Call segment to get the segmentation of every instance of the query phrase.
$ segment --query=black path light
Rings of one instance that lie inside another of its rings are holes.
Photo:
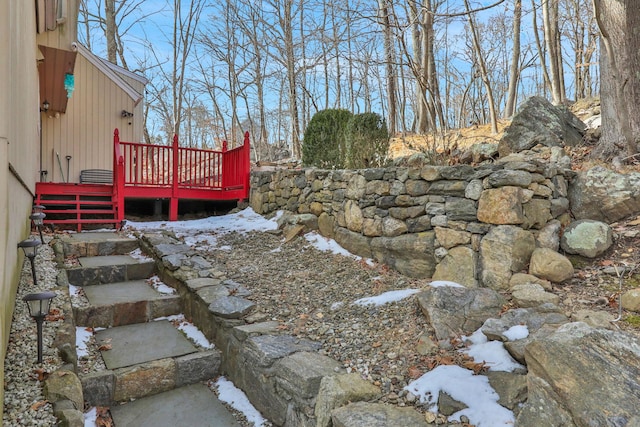
[[[37,363],[42,363],[43,344],[42,333],[42,326],[45,318],[49,312],[52,299],[57,295],[52,292],[41,292],[37,293],[28,294],[22,298],[27,304],[30,316],[33,317],[37,325]]]
[[[44,243],[43,235],[42,232],[42,228],[44,224],[44,219],[46,216],[46,214],[42,212],[37,212],[30,215],[30,218],[35,226],[36,226],[39,232],[41,242]]]
[[[36,276],[35,265],[34,261],[37,251],[38,246],[42,245],[41,241],[34,239],[26,239],[18,243],[18,247],[23,249],[25,256],[28,257],[31,264],[32,274],[33,278],[34,286],[37,286],[37,281]]]

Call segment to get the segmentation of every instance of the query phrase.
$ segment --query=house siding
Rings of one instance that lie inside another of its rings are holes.
[[[35,1],[1,1],[0,6],[0,26],[3,30],[0,36],[0,74],[0,119],[0,261],[3,265],[0,270],[0,358],[3,368],[0,372],[0,380],[4,382],[4,364],[17,288],[24,256],[17,248],[17,243],[27,237],[29,232],[29,215],[31,211],[32,196],[38,172],[39,120],[38,110],[39,100],[38,88]],[[4,391],[0,388],[0,408],[4,401]]]
[[[112,80],[82,55],[77,55],[75,69],[75,89],[68,103],[66,114],[54,115],[43,114],[43,154],[43,169],[47,171],[46,182],[79,182],[80,171],[86,169],[112,169],[113,159],[113,133],[115,128],[119,129],[121,140],[140,142],[142,134],[142,101],[135,106],[135,101]],[[122,110],[133,112],[135,116],[129,119],[121,117]],[[72,156],[69,165],[69,177],[67,177],[67,155]],[[60,155],[60,164],[57,162]]]

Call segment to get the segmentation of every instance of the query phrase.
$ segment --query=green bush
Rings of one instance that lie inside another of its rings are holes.
[[[327,109],[316,113],[312,118],[305,131],[302,149],[302,159],[304,164],[308,166],[313,166],[330,169],[339,169],[345,167],[346,151],[347,149],[346,144],[345,131],[348,123],[352,115],[349,111],[340,109]]]
[[[345,165],[347,168],[356,169],[379,167],[383,166],[386,162],[389,145],[389,136],[385,120],[379,114],[370,112],[361,114],[353,115],[349,121],[346,131],[347,141],[347,153]]]

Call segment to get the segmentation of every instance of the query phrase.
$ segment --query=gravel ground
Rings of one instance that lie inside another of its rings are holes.
[[[247,234],[230,233],[219,237],[219,246],[232,249],[210,251],[207,258],[223,267],[231,278],[251,290],[252,294],[247,298],[257,303],[257,312],[250,315],[248,321],[277,320],[284,332],[323,343],[321,352],[342,363],[348,372],[358,372],[366,379],[381,387],[384,396],[381,401],[403,405],[414,400],[401,389],[411,381],[408,372],[426,371],[438,355],[425,356],[417,353],[417,343],[430,329],[413,298],[380,306],[364,306],[351,304],[356,300],[395,290],[425,288],[430,281],[410,279],[382,265],[317,250],[302,237],[283,244],[282,237],[269,233],[252,232]]]
[[[39,246],[35,262],[38,288],[33,285],[30,262],[26,257],[21,273],[4,368],[4,404],[3,423],[4,427],[21,426],[52,426],[56,424],[56,419],[53,415],[52,405],[45,401],[42,391],[43,380],[50,373],[62,366],[62,360],[58,357],[57,352],[52,346],[58,325],[63,323],[60,316],[65,316],[57,308],[55,297],[52,303],[51,316],[43,323],[43,364],[37,364],[37,330],[35,321],[29,316],[28,308],[21,298],[30,293],[55,290],[57,271],[53,258],[53,251],[47,244]],[[45,241],[49,243],[49,236],[45,236]]]

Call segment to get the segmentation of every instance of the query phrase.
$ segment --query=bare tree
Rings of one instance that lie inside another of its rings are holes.
[[[564,79],[562,59],[562,49],[560,41],[560,36],[558,10],[559,0],[542,0],[542,6],[544,30],[544,38],[549,61],[551,91],[552,99],[554,104],[559,104],[566,101],[566,97],[564,85]]]
[[[640,81],[637,77],[640,73],[640,34],[637,30],[640,26],[640,10],[635,2],[612,0],[593,0],[596,20],[601,33],[601,89],[602,135],[594,154],[603,158],[619,156],[628,160],[635,157],[638,151],[638,137],[640,133]]]
[[[378,21],[382,28],[384,43],[385,66],[386,72],[386,89],[388,112],[388,130],[392,136],[397,130],[396,117],[397,119],[397,103],[396,98],[397,80],[395,68],[396,57],[391,18],[391,12],[392,6],[389,0],[378,0]]]
[[[520,75],[520,59],[521,47],[520,38],[521,26],[522,4],[522,0],[514,0],[514,14],[512,28],[513,28],[511,60],[509,72],[509,82],[507,100],[503,116],[506,117],[510,117],[515,113],[515,109],[517,97],[518,84]]]

